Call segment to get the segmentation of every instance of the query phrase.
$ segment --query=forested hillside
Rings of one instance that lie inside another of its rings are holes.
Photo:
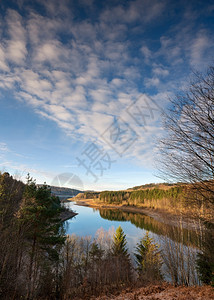
[[[166,184],[155,184],[139,186],[137,187],[119,191],[88,192],[83,194],[78,195],[79,198],[88,199],[94,199],[98,205],[100,204],[126,206],[132,206],[140,208],[149,208],[163,210],[168,212],[173,213],[179,212],[188,213],[204,216],[206,215],[207,218],[211,218],[211,209],[208,203],[203,202],[204,197],[197,194],[192,185],[178,183],[170,185]],[[193,201],[196,197],[198,201]],[[210,184],[214,184],[211,181]]]
[[[100,193],[100,200],[105,202],[108,203],[116,203],[120,204],[124,202],[128,204],[143,204],[149,202],[147,201],[152,202],[152,200],[156,201],[166,199],[171,199],[172,201],[177,199],[183,195],[184,189],[183,187],[175,187],[165,190],[156,188],[152,189],[146,189],[130,191],[105,191]]]

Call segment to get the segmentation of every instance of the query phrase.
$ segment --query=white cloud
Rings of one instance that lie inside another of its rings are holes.
[[[38,99],[37,97],[33,96],[26,92],[20,91],[22,92],[16,93],[16,95],[17,99],[21,101],[25,101],[25,103],[26,103],[34,108],[35,108],[39,107],[43,105],[43,101]]]
[[[156,104],[163,109],[167,104],[169,101],[170,98],[171,100],[174,96],[174,94],[172,92],[168,91],[163,91],[165,92],[160,92],[150,97],[156,102],[154,103],[158,103]]]
[[[21,180],[25,181],[27,174],[30,173],[30,174],[33,178],[37,178],[39,177],[41,181],[40,181],[41,183],[48,182],[56,176],[56,174],[50,173],[52,172],[42,170],[37,168],[31,168],[33,167],[26,164],[21,164],[15,163],[11,161],[5,161],[4,163],[0,164],[0,166],[5,166],[5,170],[10,169],[10,173],[13,172],[14,172],[15,176],[18,176],[19,180]]]
[[[15,89],[15,84],[18,83],[20,83],[20,78],[17,74],[8,72],[4,73],[1,73],[0,71],[0,86],[1,88],[6,89],[13,90],[14,87]]]
[[[67,121],[71,120],[72,116],[71,115],[63,106],[55,105],[45,105],[44,107],[46,111],[57,118],[58,120]]]
[[[73,92],[72,91],[70,95],[64,97],[63,100],[64,105],[68,107],[69,108],[74,109],[75,107],[83,110],[85,109],[87,105],[86,94],[85,90],[83,86],[76,86],[76,87]]]
[[[78,132],[84,136],[86,142],[90,140],[97,139],[102,143],[103,143],[101,139],[100,140],[100,135],[106,130],[113,121],[113,117],[109,115],[103,114],[103,112],[92,112],[88,114],[80,114],[78,115],[78,119],[79,123],[83,123],[84,125],[85,126],[81,126]]]
[[[94,100],[100,103],[101,101],[101,103],[105,102],[108,103],[108,102],[111,98],[111,93],[110,89],[99,88],[95,90],[94,89],[89,91],[89,93],[93,99]]]
[[[0,45],[0,70],[5,71],[9,71],[9,66],[8,66],[6,61],[5,48],[4,50],[3,45]]]
[[[24,42],[16,40],[12,40],[7,43],[7,58],[8,60],[17,64],[23,64],[24,61],[27,53],[26,46]]]
[[[213,57],[214,40],[212,35],[208,29],[201,29],[201,25],[198,29],[198,23],[196,27],[194,23],[197,19],[195,15],[195,17],[191,19],[185,19],[180,23],[173,29],[173,35],[169,36],[165,35],[160,37],[161,47],[155,54],[156,57],[164,57],[169,65],[169,62],[171,66],[176,65],[177,70],[181,66],[184,70],[187,65],[197,69],[202,69],[207,67],[210,63]]]
[[[8,10],[7,16],[8,32],[9,38],[6,42],[7,45],[6,56],[8,60],[18,65],[22,65],[25,61],[27,53],[26,42],[26,31],[23,25],[22,24],[22,18],[16,11],[12,10]]]
[[[69,27],[69,23],[68,25],[69,20],[62,19],[58,17],[51,18],[49,15],[45,16],[40,15],[37,13],[31,10],[28,17],[26,21],[26,29],[28,33],[28,38],[32,46],[37,48],[39,46],[43,44],[45,44],[45,42],[54,40],[58,37],[60,33],[67,32]],[[49,2],[51,1],[46,1]]]
[[[144,57],[146,62],[148,63],[150,58],[152,57],[152,53],[147,46],[142,46],[141,49],[140,49]]]
[[[10,151],[6,143],[2,142],[0,142],[0,151],[5,152],[10,152]]]
[[[168,61],[173,64],[178,63],[179,63],[180,59],[182,56],[182,50],[184,50],[183,44],[179,42],[176,39],[178,38],[173,38],[166,36],[162,36],[160,39],[161,47],[156,54],[156,56],[164,56],[167,60]]]
[[[119,87],[124,84],[124,80],[122,80],[118,78],[114,78],[113,80],[112,78],[111,84],[112,84],[117,87]]]
[[[68,51],[60,42],[56,40],[51,40],[53,41],[46,42],[37,48],[36,53],[34,58],[37,62],[42,63],[48,62],[50,64],[54,67],[55,65],[56,67],[56,63],[60,63],[62,61],[68,60]]]
[[[20,75],[21,81],[20,85],[21,85],[23,92],[30,94],[31,96],[35,96],[44,101],[49,101],[50,98],[51,100],[51,94],[52,86],[51,82],[46,79],[42,79],[42,76],[38,73],[28,69],[23,69],[25,70],[20,70]]]
[[[154,19],[155,18],[161,15],[163,11],[165,6],[164,2],[160,3],[159,1],[147,2],[149,1],[135,0],[137,1],[132,1],[125,6],[127,7],[120,5],[116,6],[110,9],[105,10],[101,16],[102,21],[103,21],[107,23],[117,23],[119,19],[120,20],[125,23],[130,23],[135,22],[140,19],[141,19],[143,23],[147,23]]]
[[[190,47],[190,61],[191,65],[195,67],[199,65],[200,65],[201,61],[203,61],[208,49],[213,47],[212,46],[214,45],[214,41],[211,37],[211,40],[204,31],[200,31],[198,35],[193,41]]]
[[[12,40],[18,40],[25,41],[26,39],[26,31],[22,24],[22,18],[20,14],[16,11],[8,8],[6,20],[8,25],[8,31],[9,35]]]
[[[159,78],[155,77],[151,78],[149,78],[145,79],[145,83],[146,87],[150,87],[153,86],[158,87],[160,83],[160,82]]]
[[[156,68],[152,68],[154,69],[152,70],[154,74],[158,76],[158,75],[161,76],[165,76],[169,75],[169,71],[166,69],[164,69],[160,67],[154,67]]]

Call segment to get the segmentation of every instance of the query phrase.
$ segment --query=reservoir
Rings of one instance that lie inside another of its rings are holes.
[[[93,208],[85,206],[79,206],[74,203],[76,202],[68,202],[64,205],[79,214],[65,222],[65,230],[67,235],[71,235],[74,234],[81,237],[91,237],[91,241],[98,236],[100,232],[106,231],[112,235],[118,227],[120,225],[125,233],[127,242],[127,246],[133,262],[134,262],[134,255],[136,244],[145,236],[146,232],[149,232],[149,236],[154,239],[153,242],[158,243],[163,258],[162,273],[167,281],[173,281],[174,267],[178,270],[175,274],[179,274],[181,282],[183,282],[183,276],[185,276],[190,285],[198,284],[199,282],[196,270],[195,268],[190,268],[195,260],[201,243],[201,235],[199,230],[188,229],[188,226],[183,226],[181,221],[177,224],[169,225],[169,222],[161,221],[142,213],[123,211],[118,209],[106,208]],[[169,261],[173,262],[167,266],[167,265]]]
[[[79,236],[91,236],[92,238],[96,237],[96,233],[102,228],[106,231],[115,231],[120,224],[126,236],[129,251],[132,252],[139,240],[143,238],[148,230],[150,237],[154,238],[154,241],[159,244],[162,244],[164,240],[169,238],[175,242],[183,242],[184,245],[190,245],[197,248],[200,242],[199,236],[196,231],[190,230],[186,228],[182,228],[179,223],[178,226],[172,226],[168,225],[163,222],[158,221],[151,217],[141,213],[136,213],[118,210],[119,209],[105,209],[101,208],[97,209],[85,206],[79,206],[74,203],[76,202],[69,202],[65,205],[77,213],[79,214],[65,222],[65,226],[66,234],[75,234]]]

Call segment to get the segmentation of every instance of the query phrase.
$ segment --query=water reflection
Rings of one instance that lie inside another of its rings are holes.
[[[160,222],[151,217],[141,213],[136,213],[118,210],[116,209],[107,209],[99,208],[98,210],[102,218],[109,220],[124,222],[128,221],[137,227],[145,230],[162,236],[166,236],[171,239],[177,242],[183,242],[184,245],[189,245],[199,247],[201,238],[194,230],[183,228],[182,223],[178,223],[178,226],[172,226],[167,224],[163,222]]]
[[[136,243],[148,230],[158,243],[164,237],[170,238],[172,241],[181,242],[185,245],[196,247],[200,247],[201,239],[201,235],[195,231],[183,227],[181,222],[176,226],[172,226],[160,221],[141,213],[138,213],[123,211],[116,209],[93,208],[75,205],[75,203],[71,202],[66,205],[78,213],[76,217],[66,222],[66,232],[70,234],[74,233],[81,236],[89,235],[93,237],[95,236],[97,230],[102,227],[104,230],[108,230],[112,226],[116,229],[120,225],[121,225],[127,237],[129,248],[133,248]]]
[[[197,273],[194,267],[194,263],[198,247],[200,243],[200,235],[194,231],[189,229],[183,228],[182,223],[179,223],[178,226],[171,226],[144,214],[124,211],[116,209],[96,209],[88,207],[74,205],[76,204],[71,202],[65,205],[78,213],[77,216],[65,222],[65,229],[67,234],[72,234],[74,233],[79,236],[91,236],[92,240],[96,236],[96,232],[102,227],[105,231],[114,231],[120,225],[121,225],[126,235],[127,244],[132,258],[135,251],[135,248],[140,239],[145,236],[146,231],[149,231],[149,235],[159,244],[164,257],[163,272],[164,276],[167,280],[172,281],[173,277],[167,264],[168,259],[169,260],[174,262],[170,265],[176,268],[181,275],[190,273],[189,268],[191,260],[191,276],[188,275],[192,284],[198,283]]]

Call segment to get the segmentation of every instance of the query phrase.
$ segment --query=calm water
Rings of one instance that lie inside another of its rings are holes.
[[[195,259],[191,261],[191,265],[196,258],[197,248],[199,244],[199,238],[195,231],[180,228],[180,223],[178,227],[168,225],[158,221],[153,218],[143,214],[130,212],[126,212],[115,209],[95,209],[88,207],[78,206],[73,202],[65,203],[69,208],[78,213],[78,215],[71,219],[65,222],[66,234],[75,234],[79,236],[91,236],[91,239],[95,237],[98,230],[102,228],[106,231],[111,231],[121,225],[126,235],[127,245],[133,261],[134,262],[133,254],[135,250],[136,245],[148,230],[151,238],[153,238],[155,242],[159,244],[162,252],[167,244],[169,242],[173,255],[177,256],[178,253],[183,253],[183,265],[180,261],[181,257],[178,258],[178,264],[186,269],[185,274],[189,274],[189,282],[193,285],[199,283],[196,269],[191,268],[191,275],[189,271],[188,263],[189,249],[193,256],[190,256]],[[164,276],[167,281],[172,281],[172,279],[165,263],[164,262],[161,269]],[[178,266],[178,274],[182,275],[184,271],[180,271]],[[177,249],[182,249],[181,252],[177,252]],[[176,263],[176,258],[172,263]]]
[[[149,231],[150,237],[154,238],[155,242],[162,243],[163,237],[167,237],[178,242],[182,235],[182,238],[184,242],[184,245],[187,239],[191,241],[192,245],[197,245],[197,236],[195,232],[184,229],[182,230],[182,234],[180,229],[172,226],[167,225],[152,218],[148,216],[142,214],[129,212],[120,211],[115,209],[96,209],[88,207],[81,206],[77,206],[74,202],[66,203],[66,207],[67,206],[78,213],[78,215],[71,219],[65,222],[65,228],[67,234],[75,234],[81,236],[88,236],[95,237],[96,233],[98,229],[102,228],[107,231],[113,227],[115,231],[120,224],[125,233],[128,245],[130,252],[132,252],[137,243],[144,236],[147,231]]]

